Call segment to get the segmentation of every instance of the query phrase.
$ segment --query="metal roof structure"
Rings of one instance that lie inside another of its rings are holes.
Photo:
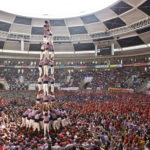
[[[138,45],[146,44],[150,44],[150,0],[118,0],[116,3],[104,9],[91,14],[86,15],[78,17],[59,19],[55,19],[47,18],[50,22],[52,30],[54,37],[54,45],[56,52],[64,52],[85,51],[89,51],[94,50],[94,43],[104,43],[107,41],[114,42],[116,48],[121,48]],[[42,41],[43,33],[43,26],[45,19],[41,18],[30,18],[8,13],[0,10],[0,49],[7,50],[20,50],[20,39],[24,37],[25,45],[25,51],[40,51],[40,46]]]

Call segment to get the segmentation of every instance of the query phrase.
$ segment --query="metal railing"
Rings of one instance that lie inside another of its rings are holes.
[[[92,39],[106,38],[114,36],[116,36],[116,37],[122,34],[123,34],[135,31],[141,29],[145,28],[146,27],[150,26],[150,18],[148,18],[143,20],[142,20],[136,23],[129,26],[127,26],[115,29],[110,30],[106,32],[100,33],[91,34],[90,37],[91,35]]]
[[[68,36],[54,36],[54,42],[75,42],[82,41],[93,40],[107,38],[116,36],[116,37],[121,35],[122,34],[123,34],[135,31],[139,29],[142,29],[146,27],[150,26],[150,18],[146,18],[146,19],[140,21],[134,24],[127,26],[122,27],[120,28],[109,30],[105,32],[96,33],[88,35],[89,34],[80,34]],[[17,33],[13,33],[2,31],[0,31],[0,38],[12,40],[21,40],[21,38],[24,38],[25,41],[29,41],[34,42],[34,41],[41,42],[43,37],[43,35],[33,35]]]

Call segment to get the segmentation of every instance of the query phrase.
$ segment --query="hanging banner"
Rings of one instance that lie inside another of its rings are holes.
[[[115,68],[128,67],[143,66],[149,66],[150,64],[150,62],[146,63],[141,63],[127,64],[119,64],[105,65],[97,65],[85,66],[87,65],[83,66],[64,66],[62,65],[58,66],[54,66],[55,69],[92,69],[97,68],[95,69],[106,68]],[[16,66],[18,65],[12,66],[0,65],[0,68],[13,68],[22,69],[20,68],[24,69],[37,68],[39,67],[37,66]]]
[[[110,66],[108,65],[95,65],[95,68],[108,68]]]
[[[134,90],[133,89],[129,89],[115,88],[108,88],[108,91],[113,92],[117,92],[130,93],[134,93]]]
[[[60,88],[60,90],[67,91],[74,91],[79,90],[79,87],[68,87],[66,88]]]

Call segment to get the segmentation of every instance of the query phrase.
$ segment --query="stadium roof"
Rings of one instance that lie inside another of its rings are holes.
[[[146,19],[150,18],[150,0],[118,0],[112,5],[94,13],[83,15],[77,17],[67,18],[60,18],[62,19],[54,18],[48,18],[52,27],[52,31],[54,36],[54,45],[57,52],[64,52],[85,51],[89,51],[93,50],[95,42],[107,43],[108,40],[113,41],[116,49],[138,45],[149,44],[150,42],[150,20],[148,25],[141,28],[141,25],[144,25],[146,23],[141,23],[138,29],[134,28],[134,24]],[[0,49],[15,50],[20,50],[20,44],[18,39],[23,36],[30,37],[30,40],[25,40],[25,51],[40,51],[40,43],[39,38],[42,39],[43,31],[43,26],[45,19],[41,18],[25,17],[21,15],[9,13],[5,11],[0,11]],[[131,26],[133,30],[123,34],[119,35],[118,32],[115,34],[107,36],[103,34],[112,31],[116,31]],[[99,34],[104,35],[104,37],[93,39],[92,37]],[[57,39],[65,39],[69,39],[64,42],[57,42]],[[81,37],[89,39],[82,42]],[[45,3],[40,5],[45,5]],[[36,37],[38,40],[36,41]],[[69,40],[70,38],[73,40]]]
[[[16,14],[24,16],[32,17],[45,18],[49,17],[50,18],[63,18],[74,17],[83,15],[95,12],[107,7],[117,1],[117,0],[74,0],[51,0],[53,1],[47,0],[42,1],[40,0],[22,0],[24,1],[16,0],[11,1],[9,0],[6,0],[2,1],[0,6],[0,10],[6,11],[10,13]]]

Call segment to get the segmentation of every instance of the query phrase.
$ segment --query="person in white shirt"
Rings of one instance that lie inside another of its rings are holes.
[[[61,150],[61,147],[57,144],[59,143],[55,143],[55,144],[56,145],[52,146],[52,150]]]
[[[42,77],[41,75],[38,79],[38,91],[41,91],[42,89]]]
[[[42,76],[43,70],[43,63],[44,65],[43,60],[40,60],[38,70],[39,68],[39,76]]]
[[[41,47],[40,60],[44,59],[44,50],[45,52],[46,45],[44,42],[41,46]]]
[[[49,59],[45,58],[44,61],[43,65],[44,64],[43,70],[44,68],[44,75],[47,75],[48,77],[49,65],[48,67],[49,63]]]
[[[55,83],[54,75],[52,73],[50,76],[51,89],[51,92],[54,93],[54,89],[55,87],[54,83]]]
[[[35,131],[37,129],[39,133],[40,131],[40,113],[38,112],[34,117],[33,131]]]
[[[53,45],[53,36],[51,36],[53,35],[49,36],[48,40],[51,45]]]
[[[54,74],[54,58],[50,58],[50,64],[51,70],[51,74]]]
[[[47,36],[44,36],[43,39],[43,43],[46,44],[48,43],[48,39]]]
[[[44,129],[44,135],[45,137],[47,132],[49,135],[49,127],[50,115],[48,115],[47,111],[43,117]]]
[[[48,85],[49,81],[49,77],[46,75],[44,75],[42,79],[43,81],[43,87],[44,95],[48,95],[49,93],[49,86]]]

